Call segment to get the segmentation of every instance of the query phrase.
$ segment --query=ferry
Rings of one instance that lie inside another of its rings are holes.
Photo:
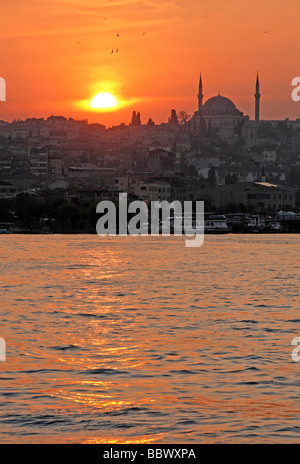
[[[170,233],[174,233],[176,229],[176,219],[182,226],[182,233],[193,234],[197,228],[198,233],[201,232],[202,221],[201,215],[194,214],[189,216],[186,215],[182,216],[168,217],[167,220],[160,222],[160,233],[168,232],[170,229]],[[209,213],[204,213],[204,234],[225,234],[230,232],[227,223],[227,218],[223,215],[216,215]]]
[[[230,231],[228,226],[226,217],[223,215],[214,215],[212,214],[207,217],[205,217],[204,221],[204,225],[205,233],[220,234],[229,233],[229,230]]]

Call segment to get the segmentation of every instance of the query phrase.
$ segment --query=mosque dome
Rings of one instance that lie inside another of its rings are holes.
[[[218,95],[207,100],[204,104],[202,108],[204,110],[209,112],[225,114],[223,113],[229,113],[229,114],[234,112],[237,110],[235,104],[229,99],[220,95]]]

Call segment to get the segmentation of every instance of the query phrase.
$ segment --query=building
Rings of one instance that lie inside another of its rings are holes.
[[[51,154],[53,155],[49,155],[48,164],[49,162],[49,174],[58,179],[62,178],[64,171],[63,167],[63,163],[62,156],[60,155]]]
[[[78,166],[69,166],[67,174],[69,178],[78,178],[78,179],[82,178],[95,179],[95,178],[100,179],[104,179],[112,176],[119,170],[114,168],[107,168],[99,167],[92,163],[83,163]]]
[[[276,181],[283,182],[286,180],[285,172],[275,166],[271,162],[271,164],[267,166],[262,168],[259,166],[254,165],[246,166],[232,166],[228,165],[224,166],[219,166],[215,168],[216,177],[218,184],[223,184],[227,183],[228,177],[235,178],[236,182],[252,182],[256,181],[261,180],[262,176],[269,179],[276,179]]]
[[[9,182],[4,181],[0,181],[0,198],[13,198],[21,191],[20,187]]]
[[[15,153],[11,150],[0,150],[0,175],[24,175],[28,173],[29,160],[27,154],[19,153]]]
[[[176,153],[172,151],[161,148],[157,148],[155,149],[150,149],[149,152],[147,164],[148,168],[152,171],[159,171],[172,170],[175,168],[176,158]]]
[[[171,189],[171,185],[167,182],[160,181],[150,182],[144,182],[142,181],[133,186],[133,192],[139,199],[152,201],[159,200],[161,201],[164,200],[170,201]]]
[[[220,186],[213,189],[210,189],[205,192],[212,200],[213,204],[219,207],[230,204],[242,204],[246,206],[251,206],[261,210],[270,209],[279,210],[289,208],[295,208],[296,202],[297,189],[288,186],[268,183],[264,182],[240,182],[242,183]]]
[[[261,153],[254,153],[252,156],[253,160],[261,164],[267,164],[276,163],[277,159],[277,154],[275,150],[265,150]]]
[[[202,76],[200,75],[198,98],[198,108],[191,119],[187,124],[188,132],[196,134],[215,134],[219,136],[219,138],[229,143],[232,143],[240,137],[242,132],[241,131],[244,124],[249,121],[249,117],[244,115],[236,106],[233,101],[226,97],[219,94],[210,98],[203,104],[203,91]],[[259,84],[259,79],[257,74],[256,84],[255,103],[255,125],[250,134],[253,134],[253,139],[255,139],[256,132],[256,128],[259,122],[260,101]]]
[[[92,202],[109,200],[112,201],[118,201],[119,197],[119,192],[113,189],[95,188],[82,188],[77,190],[77,198],[78,202]]]
[[[47,176],[48,174],[48,160],[49,156],[48,149],[46,148],[38,147],[34,147],[30,149],[29,160],[29,173],[35,176]]]

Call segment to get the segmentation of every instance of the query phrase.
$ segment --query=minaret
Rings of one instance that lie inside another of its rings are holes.
[[[259,122],[260,112],[260,98],[261,94],[259,92],[259,79],[258,74],[257,72],[256,89],[256,93],[254,94],[255,98],[255,122]]]
[[[199,88],[198,99],[198,111],[200,112],[202,108],[203,96],[203,92],[202,81],[201,72],[200,74]]]

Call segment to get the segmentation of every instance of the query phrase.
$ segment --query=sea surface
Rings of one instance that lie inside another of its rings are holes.
[[[240,235],[206,236],[203,247],[186,249],[184,237],[115,237],[101,238],[96,235],[0,235],[0,336],[6,340],[6,361],[0,363],[0,443],[151,443],[158,444],[233,443],[300,443],[300,363],[292,360],[292,340],[300,334],[299,284],[300,270],[300,235],[278,235]]]

